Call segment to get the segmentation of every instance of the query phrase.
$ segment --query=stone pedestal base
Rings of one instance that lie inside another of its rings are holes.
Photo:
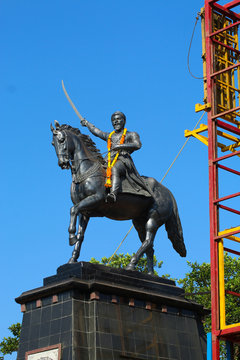
[[[88,263],[81,262],[74,264],[66,264],[57,269],[57,275],[44,279],[44,286],[24,293],[16,299],[24,313],[18,355],[17,360],[28,360],[53,359],[55,355],[51,357],[51,348],[57,348],[59,359],[66,360],[116,360],[120,359],[157,360],[206,360],[206,341],[201,321],[205,313],[202,306],[185,299],[183,290],[175,286],[173,281],[142,274],[137,272],[126,271]],[[37,349],[38,356],[30,354]]]

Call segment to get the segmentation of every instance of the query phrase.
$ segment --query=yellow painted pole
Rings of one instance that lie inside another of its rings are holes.
[[[223,240],[221,239],[218,244],[219,267],[219,294],[220,314],[220,329],[224,329],[226,325],[225,306],[225,290],[224,271],[224,255]]]

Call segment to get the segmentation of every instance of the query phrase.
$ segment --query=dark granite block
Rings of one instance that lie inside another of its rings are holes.
[[[181,339],[179,337],[177,332],[175,331],[171,331],[167,337],[165,333],[164,342],[169,344],[172,345],[179,345],[179,347],[181,343]]]
[[[118,360],[122,359],[151,360],[206,360],[206,341],[200,317],[206,313],[201,306],[184,298],[182,289],[175,286],[174,282],[134,272],[108,268],[94,264],[79,263],[81,264],[66,265],[58,269],[57,274],[44,280],[45,286],[22,294],[17,300],[20,304],[26,304],[27,310],[23,316],[22,330],[18,355],[18,360],[25,360],[25,352],[31,350],[52,345],[61,344],[62,350],[62,360]],[[38,299],[42,299],[42,308],[36,308],[36,303]],[[89,300],[94,293],[98,295],[94,300]],[[117,303],[112,303],[112,298],[117,299]],[[58,303],[53,303],[54,296]],[[146,304],[152,305],[146,309]]]
[[[121,337],[116,335],[112,335],[112,346],[114,350],[122,350],[122,341]]]
[[[62,307],[62,315],[63,317],[68,316],[70,316],[72,313],[72,300],[68,300],[68,301],[63,302]]]
[[[90,356],[95,356],[91,358],[96,359],[102,360],[100,359],[102,359],[101,350],[100,348],[96,348],[96,356],[94,352],[92,352],[92,355],[90,352]]]
[[[186,330],[186,318],[181,315],[181,316],[178,317],[176,324],[176,330],[179,331],[184,331],[185,328]],[[189,328],[190,323],[189,325],[189,320],[187,323],[187,324]]]
[[[54,304],[52,307],[52,319],[58,319],[62,317],[62,305],[61,303],[59,304]]]
[[[100,359],[103,360],[112,360],[113,358],[113,354],[112,350],[102,349],[101,348],[100,357],[101,355]]]
[[[191,354],[189,347],[183,346],[181,346],[179,350],[180,350],[180,358],[188,360],[192,360],[193,354]]]
[[[172,357],[174,359],[180,359],[179,346],[169,345],[168,349],[170,357]]]
[[[70,346],[68,347],[63,348],[62,353],[62,360],[68,360],[72,359],[72,350]]]
[[[110,333],[110,319],[104,317],[104,318],[99,319],[98,325],[96,330],[101,332]]]
[[[40,324],[36,324],[38,325],[32,325],[29,332],[29,342],[30,340],[33,341],[39,338],[40,332]]]
[[[111,348],[112,348],[112,338],[111,334],[103,333],[99,333],[99,347],[108,349]]]
[[[26,326],[26,330],[25,331],[21,331],[20,336],[20,341],[21,343],[26,342],[29,340],[30,326]]]
[[[60,341],[60,334],[53,334],[55,335],[50,335],[50,337],[49,344],[52,345],[58,344]]]
[[[41,348],[46,347],[50,345],[50,340],[49,336],[45,336],[47,337],[41,337],[39,340],[39,347]]]
[[[29,350],[36,349],[40,348],[39,347],[39,338],[36,339],[29,342]]]
[[[109,332],[112,334],[119,335],[119,334],[121,330],[121,322],[118,320],[113,319],[109,319]]]
[[[28,348],[28,344],[23,344],[26,346],[21,346],[18,351],[18,360],[25,360],[25,352],[26,352]]]
[[[72,324],[72,319],[69,315],[69,317],[65,317],[61,319],[61,332],[65,332],[71,330]]]
[[[82,347],[87,348],[88,346],[88,337],[86,332],[75,331],[74,334],[74,346],[78,347]],[[91,345],[94,346],[94,344]]]
[[[165,343],[159,343],[158,346],[158,351],[159,355],[163,357],[167,357],[168,355],[168,345]],[[181,359],[185,359],[183,358],[179,358],[179,360]]]
[[[31,311],[35,306],[36,308],[36,302],[34,301],[29,301],[26,305],[26,309],[27,311]]]
[[[83,347],[78,348],[78,346],[76,349],[75,347],[74,353],[73,351],[74,357],[73,359],[78,360],[90,360],[89,353],[88,349],[86,348],[81,348]]]
[[[65,301],[72,298],[72,292],[70,291],[66,291],[62,293],[62,297],[63,296],[62,298],[64,302]]]
[[[41,323],[49,322],[51,319],[52,313],[51,315],[52,309],[52,307],[50,306],[45,306],[47,307],[42,308],[41,317]]]
[[[62,332],[60,335],[59,339],[60,343],[64,346],[68,346],[72,344],[72,332],[68,331],[69,332]]]
[[[28,327],[30,325],[31,319],[31,312],[27,312],[23,314],[22,326]]]
[[[133,353],[135,352],[135,341],[134,337],[129,336],[125,336],[123,339],[124,347],[125,351]]]
[[[31,320],[32,324],[39,324],[41,319],[41,309],[37,309],[33,311],[32,312],[32,316]]]
[[[46,297],[42,298],[42,306],[45,306],[53,304],[52,303],[52,297],[50,296],[48,297]]]
[[[50,325],[51,325],[50,321],[44,321],[46,322],[41,322],[40,329],[40,335],[39,333],[40,338],[45,337],[50,335]]]

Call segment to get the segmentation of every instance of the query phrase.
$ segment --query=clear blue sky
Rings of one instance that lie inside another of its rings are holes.
[[[57,267],[67,262],[73,249],[69,247],[67,230],[69,221],[71,174],[58,168],[56,155],[51,145],[50,123],[55,120],[78,127],[79,121],[66,99],[61,87],[62,78],[71,97],[81,114],[106,132],[111,130],[110,114],[119,109],[127,115],[127,129],[139,132],[143,144],[142,149],[134,154],[134,160],[140,173],[154,177],[160,181],[184,142],[184,130],[193,128],[201,114],[195,114],[194,105],[203,101],[202,81],[193,79],[187,69],[187,52],[196,16],[204,2],[199,0],[192,1],[126,0],[119,1],[47,0],[2,0],[0,4],[0,32],[1,54],[0,60],[1,134],[2,169],[1,174],[1,263],[1,292],[0,305],[1,313],[0,338],[7,334],[6,328],[13,322],[21,321],[20,307],[13,300],[22,292],[42,285],[42,278],[55,274]],[[165,261],[161,273],[169,273],[174,277],[183,277],[187,270],[186,261],[209,261],[208,174],[207,147],[192,138],[163,183],[174,193],[178,204],[188,254],[186,259],[180,257],[173,249],[163,227],[158,231],[155,241],[156,258]],[[112,254],[130,227],[132,222],[116,222],[106,219],[91,219],[79,259],[86,261],[93,257],[98,259]],[[201,48],[201,26],[198,22],[190,59],[191,69],[195,75],[202,76]],[[141,245],[134,229],[119,251],[132,253]],[[95,139],[102,152],[106,151],[106,143]]]

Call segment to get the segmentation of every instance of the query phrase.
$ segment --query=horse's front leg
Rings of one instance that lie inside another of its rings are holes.
[[[81,212],[93,209],[94,208],[95,208],[104,200],[105,196],[104,192],[99,192],[91,194],[82,200],[71,209],[71,210],[73,209],[72,213],[78,214]],[[76,223],[75,224],[76,226]]]
[[[71,246],[75,244],[78,240],[76,233],[76,228],[77,216],[82,212],[85,210],[89,210],[97,206],[100,202],[104,200],[105,195],[103,191],[102,192],[90,194],[90,195],[83,199],[77,204],[70,208],[70,224],[68,229],[69,235],[69,243]]]
[[[78,213],[75,211],[75,207],[73,205],[70,210],[70,222],[68,230],[69,234],[69,244],[70,246],[74,245],[77,241],[76,230],[76,225]]]
[[[69,263],[73,263],[77,262],[78,256],[79,258],[82,243],[84,239],[84,235],[89,219],[90,218],[84,215],[80,214],[79,214],[79,220],[78,233],[76,239],[75,246],[73,251],[72,256],[68,262]]]

